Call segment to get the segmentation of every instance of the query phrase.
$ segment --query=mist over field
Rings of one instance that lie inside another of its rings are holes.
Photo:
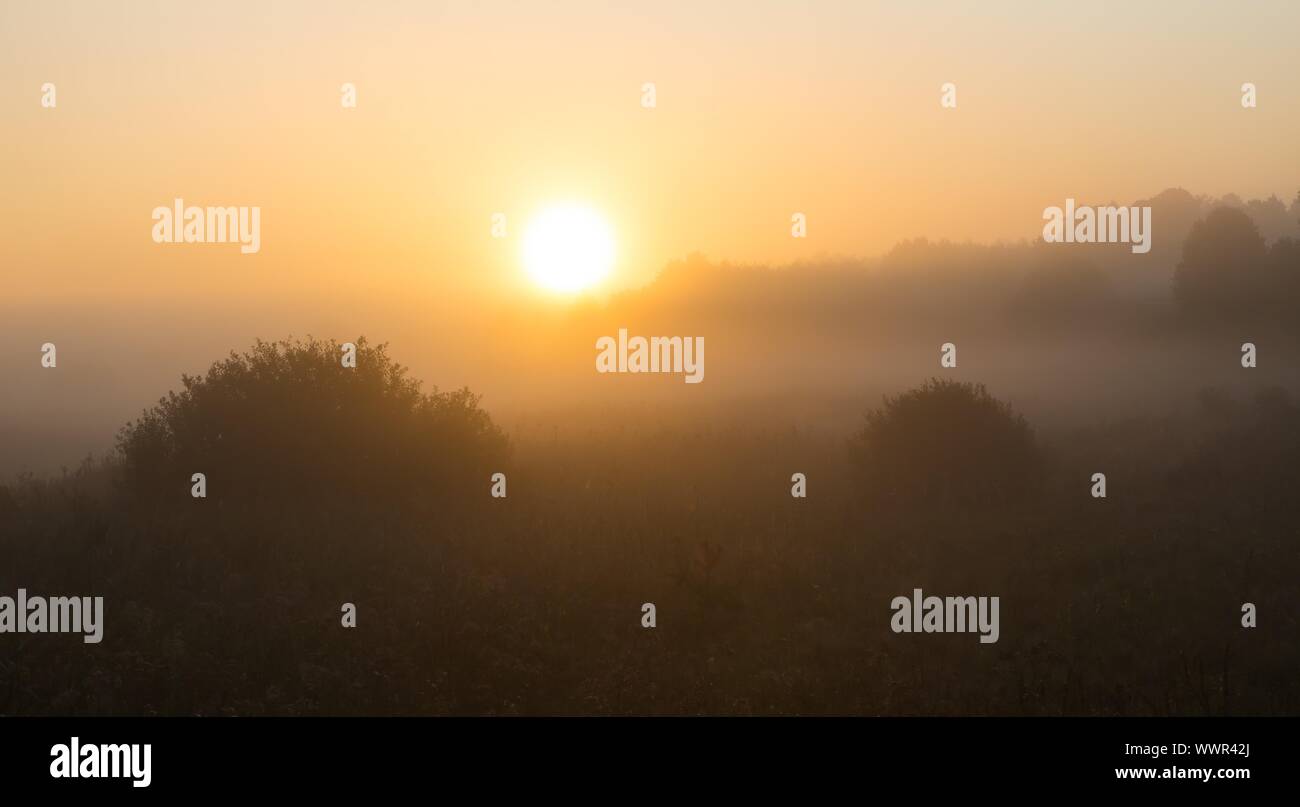
[[[0,644],[0,714],[486,714],[731,713],[994,714],[1296,714],[1299,710],[1294,475],[1300,451],[1300,198],[1244,201],[1167,190],[1151,198],[1154,249],[1140,256],[1119,245],[904,241],[875,259],[830,257],[782,266],[735,265],[694,255],[671,262],[645,287],[565,303],[479,298],[303,298],[190,302],[128,300],[7,310],[2,339],[32,348],[5,352],[6,399],[0,414],[0,590],[95,591],[108,603],[104,642],[21,639]],[[889,601],[919,588],[938,594],[997,594],[1003,603],[1000,638],[985,646],[971,633],[921,637],[891,633]],[[596,373],[596,339],[618,333],[704,336],[704,378]],[[58,372],[39,367],[37,347],[58,341]],[[356,372],[337,366],[341,342],[358,343]],[[355,603],[361,628],[340,630],[339,603]],[[1243,602],[1259,607],[1259,628],[1242,631]],[[642,603],[657,605],[655,630],[638,627]],[[189,495],[194,471],[207,473],[207,497]],[[495,472],[508,477],[508,497],[488,496]],[[791,497],[792,474],[806,476],[807,498]],[[957,367],[940,365],[943,344],[956,346]],[[1257,346],[1257,366],[1243,367],[1244,342]],[[1106,473],[1107,496],[1093,496],[1095,472]]]
[[[1041,239],[993,244],[905,241],[878,258],[826,258],[785,266],[734,265],[696,254],[673,261],[643,288],[572,302],[478,298],[450,302],[439,295],[390,297],[309,292],[297,299],[226,297],[214,308],[207,298],[9,306],[2,329],[11,345],[37,332],[59,337],[62,365],[76,372],[49,374],[17,350],[4,353],[2,369],[12,380],[0,424],[7,449],[0,461],[0,478],[23,472],[50,473],[111,450],[116,429],[174,386],[182,373],[201,373],[212,361],[261,339],[314,336],[345,341],[361,334],[390,344],[393,355],[428,385],[474,389],[493,416],[519,434],[680,418],[706,425],[744,420],[841,436],[857,424],[865,407],[924,380],[946,341],[959,345],[960,360],[950,377],[985,383],[1045,428],[1080,426],[1112,418],[1188,410],[1201,389],[1223,386],[1244,393],[1276,385],[1294,389],[1300,378],[1295,362],[1265,360],[1244,377],[1237,361],[1243,341],[1294,345],[1295,280],[1259,281],[1259,305],[1223,315],[1178,302],[1174,275],[1191,227],[1219,207],[1246,213],[1259,234],[1211,233],[1199,250],[1213,261],[1231,262],[1213,252],[1258,243],[1265,254],[1223,267],[1223,274],[1264,279],[1296,272],[1293,240],[1300,239],[1300,200],[1212,198],[1172,189],[1133,204],[1152,204],[1156,229],[1151,254],[1134,256],[1125,245],[1043,244]],[[594,374],[595,340],[621,328],[648,336],[689,333],[707,337],[706,383],[688,386],[673,377]]]

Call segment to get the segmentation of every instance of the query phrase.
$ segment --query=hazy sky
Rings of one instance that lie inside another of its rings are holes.
[[[468,288],[533,293],[521,279],[516,236],[532,211],[554,200],[576,199],[605,212],[616,234],[618,262],[610,287],[641,284],[668,260],[694,251],[741,262],[786,262],[828,254],[870,255],[912,235],[985,241],[1036,236],[1043,207],[1070,197],[1127,202],[1178,185],[1197,193],[1295,196],[1299,176],[1295,144],[1300,141],[1300,6],[1292,2],[926,2],[861,2],[613,3],[555,3],[6,3],[0,11],[4,146],[0,151],[2,251],[8,302],[242,298],[357,291],[446,298]],[[259,205],[262,209],[262,252],[245,257],[229,246],[159,246],[150,240],[150,210],[179,196],[194,204]],[[490,238],[492,213],[506,213],[512,237]],[[790,238],[791,213],[808,215],[808,238]],[[1258,85],[1258,109],[1241,108],[1240,84]],[[958,109],[940,108],[940,85],[956,83]],[[341,83],[357,84],[358,108],[340,107]],[[57,109],[39,105],[44,82],[57,84]],[[643,83],[656,83],[657,108],[641,108]]]
[[[1299,4],[1292,2],[760,2],[276,3],[10,2],[0,4],[0,360],[3,469],[69,461],[108,444],[115,429],[180,380],[255,339],[300,336],[391,341],[396,356],[428,383],[486,391],[488,408],[534,404],[551,365],[590,377],[591,357],[584,350],[534,362],[530,378],[488,356],[508,332],[530,339],[549,298],[527,281],[519,257],[521,232],[534,212],[558,201],[579,201],[606,216],[616,241],[616,266],[601,292],[645,284],[667,262],[698,251],[717,261],[781,264],[827,256],[871,256],[910,236],[988,241],[1037,237],[1043,209],[1066,199],[1129,202],[1177,185],[1199,194],[1294,197],[1300,186]],[[245,256],[233,245],[153,243],[151,211],[179,197],[188,204],[261,207],[261,251]],[[59,344],[59,371],[42,370],[39,349],[46,340]],[[726,392],[727,362],[715,357],[709,386]],[[1258,85],[1258,108],[1241,108],[1242,82]],[[957,109],[940,108],[943,83],[957,85]],[[807,238],[791,238],[791,214],[807,215]],[[491,238],[492,215],[507,215],[508,238]],[[356,84],[357,108],[342,108],[340,86]],[[641,106],[646,82],[656,84],[656,108]],[[46,82],[56,85],[57,107],[40,104]]]

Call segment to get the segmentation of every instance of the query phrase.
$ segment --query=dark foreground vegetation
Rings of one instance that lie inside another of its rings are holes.
[[[425,392],[380,348],[359,341],[356,369],[342,368],[338,344],[317,341],[266,343],[217,363],[122,429],[114,455],[53,479],[24,478],[0,488],[0,595],[104,596],[104,641],[87,645],[79,635],[0,635],[0,714],[557,714],[680,713],[1040,714],[1300,714],[1299,407],[1293,397],[1300,344],[1300,242],[1294,238],[1299,201],[1217,206],[1178,190],[1150,200],[1166,233],[1152,257],[1170,271],[1162,288],[1126,289],[1119,283],[1160,278],[1120,246],[1111,255],[1035,246],[900,245],[878,271],[785,274],[685,264],[670,268],[650,291],[574,315],[577,350],[628,321],[709,331],[712,380],[754,355],[762,379],[851,383],[848,357],[869,346],[871,380],[889,393],[852,428],[797,429],[778,410],[756,419],[682,403],[625,405],[562,425],[541,420],[507,438],[469,391]],[[890,601],[917,588],[934,595],[1000,597],[1000,640],[982,645],[975,634],[892,634]],[[937,365],[935,348],[955,331],[983,386],[910,369]],[[1005,383],[1039,372],[1036,414],[1022,417]],[[1135,380],[1111,372],[1131,352],[1150,358]],[[1063,334],[1075,347],[1042,356],[1029,350]],[[1239,346],[1260,343],[1260,368],[1244,369]],[[207,498],[191,498],[193,473],[207,474]],[[642,603],[657,605],[657,628],[641,627]],[[807,499],[790,496],[794,473],[807,475]],[[357,627],[341,626],[342,604],[356,603]],[[491,477],[505,472],[508,496],[492,498]],[[1258,627],[1242,627],[1242,604],[1257,606]],[[1107,498],[1092,497],[1096,472],[1106,473]],[[779,365],[773,339],[786,344],[793,365]],[[890,354],[922,346],[884,372]]]
[[[867,417],[860,432],[829,439],[777,428],[705,426],[687,417],[588,423],[582,430],[508,443],[468,392],[424,394],[379,349],[362,344],[357,371],[339,368],[337,344],[267,343],[219,364],[123,430],[116,455],[53,480],[25,479],[0,490],[0,592],[105,596],[104,642],[84,645],[79,635],[5,635],[0,643],[0,714],[607,714],[628,713],[1145,714],[1300,713],[1300,560],[1294,480],[1300,457],[1300,408],[1280,389],[1246,400],[1207,391],[1196,416],[1116,421],[1084,431],[1037,432],[1010,407],[979,387],[935,380],[890,399]],[[889,600],[919,587],[928,593],[1001,597],[1001,639],[983,646],[974,634],[891,634]],[[208,473],[208,498],[190,498],[191,471]],[[1108,474],[1108,498],[1092,498],[1090,476],[1099,469]],[[494,471],[508,474],[508,498],[489,496]],[[808,475],[808,498],[789,496],[794,471]],[[1240,626],[1244,602],[1258,606],[1259,627]],[[657,604],[658,627],[640,627],[644,602]],[[339,624],[345,601],[359,608],[356,629]]]

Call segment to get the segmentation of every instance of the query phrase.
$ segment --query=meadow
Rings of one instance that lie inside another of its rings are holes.
[[[1284,237],[1249,253],[1222,240],[1263,238],[1233,214],[1210,214],[1193,228],[1162,297],[1107,283],[1104,270],[1039,246],[903,245],[870,271],[854,265],[779,272],[690,261],[668,269],[655,286],[534,329],[528,349],[566,358],[536,372],[583,372],[586,389],[618,385],[623,397],[516,401],[511,418],[496,417],[471,390],[426,388],[392,358],[404,350],[358,339],[357,368],[340,367],[337,342],[312,339],[254,343],[180,383],[120,431],[114,451],[56,475],[19,474],[0,485],[0,591],[104,597],[103,641],[86,645],[78,635],[6,635],[0,643],[0,713],[93,715],[536,714],[1200,715],[1300,713],[1300,555],[1296,543],[1300,410],[1296,403],[1295,241]],[[626,326],[640,333],[707,333],[710,370],[706,383],[594,373],[592,337]],[[915,591],[1000,598],[999,640],[891,631],[891,602]],[[1257,254],[1253,275],[1202,260],[1203,254]],[[962,346],[959,368],[944,372],[937,348],[951,338]],[[1259,342],[1259,368],[1242,366],[1240,345]],[[207,474],[207,497],[190,497],[191,473]],[[509,479],[505,498],[489,495],[496,472]],[[656,604],[656,627],[642,627],[642,604]],[[807,497],[790,495],[794,473],[806,476]],[[343,603],[356,605],[356,627],[340,624]],[[1107,474],[1106,498],[1091,495],[1097,471]],[[1242,626],[1245,603],[1257,609],[1257,626]],[[687,398],[709,388],[733,397]]]

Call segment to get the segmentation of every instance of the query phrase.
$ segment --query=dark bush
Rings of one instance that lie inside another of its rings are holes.
[[[1034,436],[1026,420],[1007,404],[991,397],[982,385],[933,378],[920,387],[895,397],[886,397],[883,407],[867,412],[865,426],[850,439],[850,453],[871,501],[880,504],[973,507],[1004,505],[1025,501],[1038,487],[1042,463]]]
[[[1196,223],[1184,242],[1182,259],[1176,268],[1174,288],[1178,301],[1185,310],[1203,319],[1232,319],[1258,310],[1267,304],[1269,291],[1265,269],[1268,250],[1257,226],[1247,213],[1239,209],[1222,207],[1211,211],[1205,219]]]
[[[183,390],[172,392],[120,431],[117,446],[123,484],[133,494],[155,500],[188,500],[192,473],[206,474],[209,499],[313,499],[323,503],[399,500],[415,495],[434,501],[453,498],[472,488],[486,492],[491,471],[507,452],[507,440],[469,390],[423,393],[418,382],[388,356],[385,345],[373,346],[358,338],[356,368],[342,367],[340,343],[310,339],[303,341],[258,342],[252,350],[215,363],[204,376],[183,376]]]

